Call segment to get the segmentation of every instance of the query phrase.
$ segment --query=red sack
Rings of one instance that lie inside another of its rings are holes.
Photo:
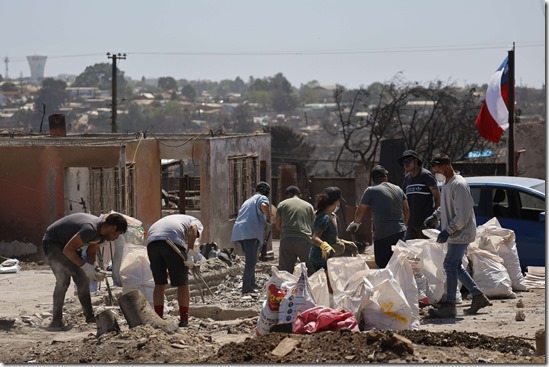
[[[294,321],[293,330],[295,334],[310,334],[323,331],[336,331],[345,328],[351,329],[353,331],[359,331],[358,324],[352,312],[350,312],[343,310],[338,311],[322,306],[317,306],[303,312],[296,317]]]

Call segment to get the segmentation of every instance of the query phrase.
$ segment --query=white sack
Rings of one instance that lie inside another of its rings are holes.
[[[271,270],[272,274],[270,280],[266,283],[267,293],[267,300],[263,302],[262,307],[256,328],[256,335],[266,335],[270,333],[271,327],[278,324],[280,303],[286,294],[286,292],[294,286],[298,280],[298,278],[289,272],[280,270],[276,267],[272,265]]]
[[[292,323],[298,314],[317,306],[308,281],[306,263],[300,263],[301,271],[298,281],[287,291],[284,297],[281,301],[279,307],[278,323],[284,324],[288,323]]]
[[[509,275],[513,290],[518,291],[525,291],[529,288],[525,285],[525,280],[520,265],[515,233],[511,229],[502,228],[496,218],[493,218],[477,228],[477,237],[479,237],[479,248],[495,254],[502,258],[505,267]]]
[[[370,270],[367,275],[367,278],[373,286],[373,291],[362,311],[364,330],[374,329],[383,330],[401,330],[410,328],[413,321],[413,315],[412,310],[406,299],[405,295],[389,269],[382,269],[378,270]]]
[[[414,247],[407,247],[403,241],[399,240],[395,246],[392,246],[393,254],[388,263],[386,268],[392,272],[396,281],[399,285],[412,311],[412,320],[411,329],[418,330],[420,325],[419,310],[419,298],[418,287],[416,281],[416,276],[415,272],[421,272],[422,268],[422,262],[419,256],[421,252],[420,250]],[[417,265],[416,269],[413,268],[411,259],[418,260],[413,262]]]
[[[511,281],[506,269],[503,264],[503,260],[498,256],[487,251],[472,247],[468,253],[468,256],[471,261],[473,270],[473,278],[479,287],[488,298],[515,298],[516,296],[512,290]]]
[[[324,269],[320,269],[309,277],[309,283],[314,299],[316,300],[317,306],[322,306],[326,307],[331,308],[331,304],[329,291],[328,286],[326,273],[325,273]]]
[[[123,289],[121,293],[125,294],[133,290],[138,289],[144,294],[151,306],[153,306],[153,299],[154,281],[147,253],[147,248],[143,246],[134,244],[126,244],[122,256],[120,270],[120,275]]]

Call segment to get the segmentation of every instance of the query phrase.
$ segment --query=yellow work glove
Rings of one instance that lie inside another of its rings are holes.
[[[351,256],[358,254],[358,248],[354,242],[342,239],[338,240],[345,245],[345,251],[346,251],[351,254]]]
[[[330,257],[330,252],[335,253],[334,249],[326,242],[322,242],[319,247],[322,251],[322,257],[325,261],[326,260]]]

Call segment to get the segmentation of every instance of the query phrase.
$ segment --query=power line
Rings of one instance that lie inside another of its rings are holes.
[[[262,52],[256,51],[234,52],[195,52],[191,51],[179,52],[180,51],[166,52],[136,51],[126,52],[127,55],[131,54],[135,55],[166,56],[297,56],[320,55],[341,55],[364,54],[400,53],[421,52],[439,52],[460,51],[490,49],[505,49],[511,46],[506,43],[499,44],[484,44],[462,45],[436,46],[400,47],[390,48],[358,49],[308,50],[286,51],[272,51]],[[87,54],[76,54],[48,56],[48,59],[75,58],[80,57],[101,56],[105,53],[91,53]],[[546,47],[544,42],[526,42],[524,43],[516,42],[518,48]],[[23,57],[9,58],[13,62],[27,60]]]

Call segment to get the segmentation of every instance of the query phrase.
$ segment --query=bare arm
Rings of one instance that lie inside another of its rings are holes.
[[[281,219],[279,215],[277,214],[275,217],[275,219],[274,223],[275,227],[279,232],[281,229]]]
[[[409,221],[410,211],[409,207],[408,200],[403,200],[403,204],[404,220],[406,226],[407,226]]]
[[[320,245],[323,241],[324,242],[320,237],[323,233],[325,231],[321,230],[315,230],[314,232],[313,230],[312,240],[312,244],[315,246],[320,247]]]
[[[68,242],[63,249],[63,253],[69,260],[75,264],[80,267],[80,266],[84,265],[84,261],[77,255],[77,250],[83,246],[84,244],[79,234],[75,234]],[[93,255],[93,262],[90,261],[90,257],[88,256],[88,262],[92,264],[95,262],[95,254],[98,245],[94,245],[97,246]],[[87,251],[87,255],[91,252],[90,250],[91,244]]]
[[[434,209],[436,210],[440,205],[440,191],[438,187],[436,186],[429,187],[434,199]]]
[[[355,212],[354,221],[356,223],[361,223],[363,217],[366,212],[368,211],[369,207],[369,206],[364,204],[360,204]]]
[[[266,215],[267,221],[271,222],[271,214],[270,205],[269,205],[265,203],[261,203],[260,208],[261,211]]]
[[[194,246],[195,242],[198,237],[198,228],[196,224],[192,224],[189,228],[186,235],[186,239],[185,239],[188,246],[188,250],[193,250],[194,252]]]

